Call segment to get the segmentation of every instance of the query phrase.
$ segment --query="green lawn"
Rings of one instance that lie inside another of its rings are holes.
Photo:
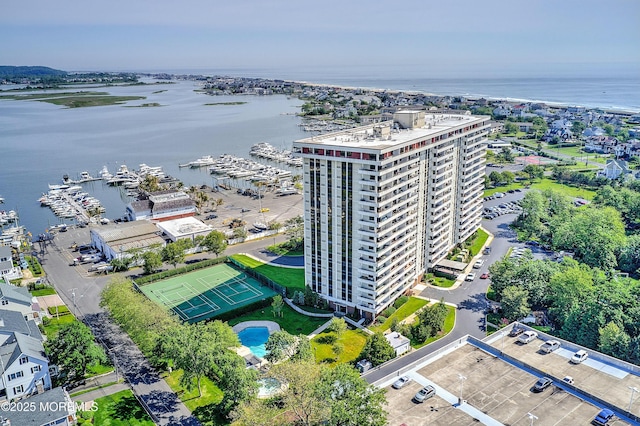
[[[238,254],[230,256],[232,258],[255,271],[277,283],[291,290],[304,290],[305,287],[304,268],[290,268],[278,267],[266,264],[260,261],[245,255]]]
[[[297,250],[290,250],[284,247],[285,243],[283,244],[279,244],[268,246],[267,249],[268,250],[280,256],[303,256],[305,252],[301,249]]]
[[[40,289],[31,291],[32,296],[36,297],[41,296],[52,295],[57,293],[53,287],[48,287]]]
[[[455,280],[453,279],[448,278],[444,277],[438,277],[433,274],[434,273],[429,273],[428,275],[427,273],[427,278],[430,283],[435,286],[444,288],[448,288],[452,287],[455,283]]]
[[[59,319],[55,318],[55,317],[51,319],[48,325],[44,326],[44,331],[48,339],[50,340],[56,337],[61,327],[68,324],[72,323],[77,320],[75,318],[72,314],[68,314],[59,317]]]
[[[271,306],[251,312],[235,318],[229,321],[229,325],[233,326],[241,322],[256,320],[264,320],[273,321],[279,324],[281,328],[294,335],[302,334],[307,335],[329,320],[328,318],[321,318],[311,317],[300,314],[285,304],[282,310],[283,317],[274,317]]]
[[[529,187],[543,191],[549,189],[559,192],[571,197],[579,197],[588,200],[592,200],[596,193],[595,191],[584,188],[580,188],[559,183],[552,179],[548,178],[544,178],[539,181],[536,181]],[[488,189],[484,191],[484,197],[495,194],[497,192],[505,192],[511,189],[524,188],[523,184],[518,182],[510,185]]]
[[[375,332],[384,332],[390,328],[394,318],[399,322],[403,320],[416,312],[422,308],[429,303],[429,301],[421,298],[414,297],[410,297],[407,302],[406,302],[391,315],[387,319],[383,324],[374,327],[370,327],[371,330]]]
[[[98,408],[96,412],[89,412],[79,413],[79,417],[86,419],[92,416],[94,425],[107,426],[154,426],[154,423],[141,406],[133,394],[130,390],[124,390],[114,394],[99,398],[94,401]]]
[[[437,335],[428,339],[424,343],[419,343],[411,342],[411,346],[418,349],[441,338],[445,336],[454,328],[455,324],[455,320],[456,308],[447,305],[448,312],[444,325],[443,330]]]
[[[488,233],[481,229],[476,230],[476,236],[472,242],[469,248],[471,257],[477,255],[480,251],[488,238]]]
[[[536,189],[543,191],[548,189],[563,193],[564,194],[571,197],[578,197],[582,198],[586,200],[591,200],[596,196],[596,191],[588,189],[576,187],[558,183],[550,178],[545,178],[538,182],[534,182],[531,186],[531,188]]]
[[[362,330],[346,330],[338,341],[344,348],[342,353],[336,357],[331,344],[321,343],[324,337],[328,335],[335,335],[335,333],[323,332],[311,340],[311,345],[314,351],[316,363],[324,362],[334,364],[343,363],[347,363],[356,359],[361,352],[366,342],[367,336]]]
[[[206,377],[201,378],[202,397],[198,397],[198,390],[195,380],[193,388],[190,392],[178,384],[182,375],[182,370],[175,370],[164,377],[167,383],[173,391],[177,393],[179,397],[191,412],[201,407],[218,404],[222,400],[223,392],[211,380]]]

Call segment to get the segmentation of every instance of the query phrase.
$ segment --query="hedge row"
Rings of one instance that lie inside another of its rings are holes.
[[[139,286],[166,279],[175,276],[184,274],[192,271],[201,269],[226,262],[227,258],[226,255],[218,258],[205,260],[183,266],[183,267],[172,269],[165,271],[140,277],[140,278],[135,279],[135,283]]]
[[[62,316],[71,314],[67,306],[62,305],[56,307],[54,306],[48,307],[48,311],[50,315],[54,316]]]
[[[265,299],[258,301],[252,303],[238,308],[234,310],[227,312],[221,314],[211,318],[211,320],[215,320],[228,321],[232,319],[257,310],[271,306],[274,298],[270,297]]]

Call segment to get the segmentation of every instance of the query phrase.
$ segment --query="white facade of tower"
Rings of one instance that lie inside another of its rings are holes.
[[[305,269],[306,283],[339,310],[356,312],[370,318],[376,316],[396,299],[419,281],[427,269],[445,257],[449,250],[477,230],[481,219],[485,162],[484,158],[489,117],[445,114],[426,114],[421,111],[402,111],[395,114],[393,121],[323,135],[296,141],[293,151],[304,160],[304,205]]]

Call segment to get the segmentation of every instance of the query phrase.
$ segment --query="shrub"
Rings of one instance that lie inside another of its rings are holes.
[[[334,344],[337,340],[337,338],[336,334],[332,333],[326,333],[328,334],[323,334],[318,337],[317,339],[318,343],[322,344],[326,344],[330,345]]]
[[[392,306],[387,307],[382,313],[382,315],[386,317],[390,317],[396,310],[396,308]]]
[[[69,315],[71,313],[68,308],[67,306],[61,305],[63,306],[59,306],[55,307],[55,306],[48,307],[48,311],[50,315],[54,316],[58,315],[59,316]]]
[[[409,300],[409,297],[404,295],[402,296],[401,296],[395,301],[393,305],[396,309],[403,305],[404,304]]]
[[[380,324],[384,324],[385,321],[386,323],[387,317],[381,315],[376,318],[376,322]]]

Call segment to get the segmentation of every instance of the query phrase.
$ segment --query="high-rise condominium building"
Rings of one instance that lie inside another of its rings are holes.
[[[338,311],[355,313],[368,318],[375,317],[398,297],[420,281],[427,270],[445,257],[449,250],[475,232],[481,220],[486,140],[489,118],[460,114],[432,114],[421,111],[399,111],[389,121],[300,140],[294,143],[294,152],[304,160],[304,201],[305,277],[307,285],[327,299]]]

